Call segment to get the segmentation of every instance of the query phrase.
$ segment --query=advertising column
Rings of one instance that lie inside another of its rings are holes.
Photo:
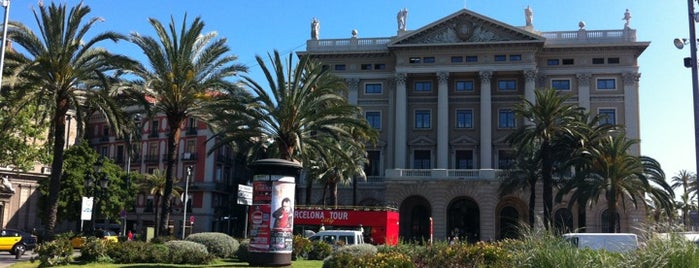
[[[295,202],[295,181],[299,174],[302,167],[299,163],[278,159],[264,159],[254,162],[251,166],[253,173],[253,202],[249,212],[250,264],[258,266],[279,266],[290,265],[293,242],[293,210]]]

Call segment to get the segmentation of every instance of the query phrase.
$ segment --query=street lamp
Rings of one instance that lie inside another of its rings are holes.
[[[694,0],[687,0],[688,6],[689,37],[689,40],[681,39],[675,39],[674,44],[678,49],[682,49],[687,42],[690,46],[690,57],[684,59],[685,67],[691,67],[692,82],[693,104],[694,125],[695,131],[694,130],[695,138],[695,168],[697,173],[699,173],[699,83],[698,78],[699,80],[697,61],[697,41],[696,37],[695,24],[699,19],[699,14],[694,11]],[[697,184],[699,184],[699,176],[697,176]]]
[[[99,200],[108,189],[109,179],[106,173],[101,171],[103,163],[103,158],[104,157],[100,156],[93,166],[94,174],[90,173],[86,176],[85,187],[93,198]],[[106,230],[108,222],[107,221],[108,219],[105,215],[104,223],[104,227]],[[92,217],[93,219],[92,229],[95,230],[95,224],[96,218]],[[96,180],[95,176],[99,177],[99,181]],[[102,213],[106,215],[103,211],[99,211]],[[94,208],[92,212],[94,215]],[[95,203],[99,203],[96,200]]]
[[[187,218],[186,219],[187,212],[187,208],[189,196],[188,193],[189,182],[192,172],[192,167],[188,166],[186,170],[186,176],[185,191],[182,199],[184,204],[183,212],[182,231],[182,239],[185,239],[186,226]]]

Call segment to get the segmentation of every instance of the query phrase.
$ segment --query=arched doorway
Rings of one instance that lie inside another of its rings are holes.
[[[499,239],[514,238],[512,239],[518,238],[520,233],[519,230],[519,221],[520,215],[517,209],[511,206],[506,206],[500,210],[500,234]]]
[[[615,225],[615,231],[614,229],[613,231],[609,225],[609,215],[610,217],[608,210],[604,210],[602,213],[601,218],[601,232],[617,233],[621,232],[620,216],[618,212],[617,211],[616,216],[614,220],[616,224]]]
[[[424,198],[420,196],[412,196],[405,199],[400,206],[400,238],[407,241],[414,241],[419,242],[428,240],[430,236],[430,227],[431,207],[428,201]]]
[[[465,240],[469,242],[474,243],[480,239],[480,213],[479,208],[476,202],[469,198],[460,198],[452,201],[448,207],[447,214],[447,237],[449,238],[458,237],[461,241]]]
[[[573,215],[571,211],[567,208],[562,208],[555,211],[554,217],[554,222],[555,230],[561,234],[571,232],[573,231]]]

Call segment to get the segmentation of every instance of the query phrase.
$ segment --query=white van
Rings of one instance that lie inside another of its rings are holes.
[[[353,230],[327,230],[323,231],[320,231],[309,237],[310,241],[323,241],[333,246],[344,245],[364,244],[364,239],[363,235],[361,231]]]
[[[637,235],[632,233],[569,233],[563,235],[563,238],[569,241],[578,248],[603,249],[612,252],[629,252],[638,249],[639,245]]]

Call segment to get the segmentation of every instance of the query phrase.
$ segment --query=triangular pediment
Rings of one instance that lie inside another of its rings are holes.
[[[409,144],[414,146],[418,145],[423,146],[435,145],[436,144],[435,140],[431,139],[430,137],[424,136],[419,136],[409,142]]]
[[[518,43],[531,43],[544,42],[545,38],[537,34],[518,27],[512,26],[465,9],[463,9],[455,13],[442,19],[416,30],[408,32],[396,39],[387,46],[394,47],[417,45],[454,44],[493,43],[513,42]]]

